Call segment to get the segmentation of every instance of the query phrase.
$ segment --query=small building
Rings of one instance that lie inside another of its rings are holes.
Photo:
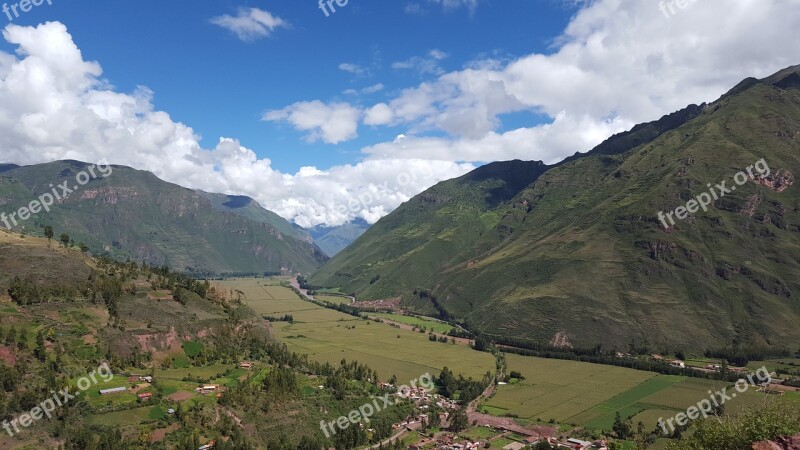
[[[110,395],[112,394],[119,393],[127,391],[127,387],[119,387],[115,388],[105,389],[99,391],[99,392],[101,396]]]
[[[567,439],[567,443],[569,447],[574,449],[581,450],[588,449],[592,447],[594,443],[574,438]]]
[[[151,398],[152,396],[153,398],[153,393],[149,392],[145,393],[142,393],[137,395],[137,397],[141,400],[146,400]]]
[[[686,366],[685,362],[680,360],[675,360],[671,362],[671,364],[672,366],[680,368],[685,368]]]
[[[241,362],[239,365],[240,368],[245,369],[250,369],[253,367],[253,363],[251,362]]]

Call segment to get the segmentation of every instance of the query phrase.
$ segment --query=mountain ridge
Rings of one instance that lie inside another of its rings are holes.
[[[752,182],[717,202],[715,210],[694,216],[671,231],[661,229],[655,212],[684,204],[707,184],[722,181],[762,158],[790,178],[800,170],[798,135],[800,128],[800,96],[792,81],[798,72],[795,66],[753,83],[746,80],[710,105],[694,105],[661,119],[661,129],[652,122],[620,134],[580,157],[572,157],[537,175],[531,184],[496,208],[474,208],[474,202],[439,196],[442,184],[422,193],[382,220],[347,249],[320,268],[309,280],[316,286],[337,286],[364,299],[401,297],[405,307],[421,313],[445,315],[498,340],[517,339],[546,345],[560,335],[575,345],[590,347],[598,343],[619,348],[641,344],[662,348],[718,348],[739,345],[778,346],[800,341],[800,332],[789,325],[800,320],[800,286],[791,274],[798,272],[800,216],[796,189],[774,192],[766,181]],[[439,198],[443,203],[412,216],[407,210],[429,198]],[[437,212],[447,208],[469,212],[451,216],[452,225],[438,223]],[[412,239],[425,240],[407,252],[396,251]],[[453,192],[467,192],[471,188],[467,184],[450,187]],[[489,189],[479,189],[471,194],[486,198]],[[775,243],[785,239],[788,250]],[[471,234],[468,229],[488,225]]]
[[[48,214],[41,213],[16,227],[15,231],[36,232],[46,225],[52,225],[57,234],[65,232],[76,242],[85,242],[93,251],[121,259],[129,258],[153,265],[165,265],[181,270],[203,273],[225,273],[230,272],[253,273],[312,270],[328,258],[309,240],[298,239],[299,232],[285,233],[280,230],[295,230],[290,224],[273,213],[265,211],[260,218],[225,210],[213,201],[225,196],[192,190],[161,180],[152,173],[123,166],[111,166],[112,172],[108,177],[93,178],[62,201],[56,203]],[[29,204],[34,199],[52,190],[49,186],[72,181],[77,174],[91,166],[87,163],[67,160],[52,163],[17,167],[4,171],[0,176],[0,203],[5,211],[11,211]]]

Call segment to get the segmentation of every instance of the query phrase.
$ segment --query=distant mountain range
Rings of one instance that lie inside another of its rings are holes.
[[[370,225],[364,219],[358,218],[355,220],[339,226],[328,227],[330,226],[320,225],[307,229],[307,231],[315,242],[328,256],[333,257],[353,242],[369,229]]]
[[[218,273],[309,272],[328,259],[314,243],[308,233],[262,207],[250,198],[207,193],[188,189],[161,180],[151,173],[120,166],[113,166],[112,174],[107,177],[96,176],[61,201],[57,202],[49,213],[42,212],[19,224],[13,230],[42,235],[43,226],[52,225],[56,234],[67,233],[75,243],[86,243],[92,252],[120,259],[128,258],[154,265],[166,265],[176,269],[202,273]],[[12,165],[0,165],[0,211],[8,214],[19,209],[65,181],[73,186],[77,174],[87,169],[90,164],[74,161],[60,161],[52,163],[19,167]]]
[[[791,67],[763,80],[747,79],[713,104],[695,105],[613,137],[588,153],[578,154],[552,167],[539,162],[510,161],[490,164],[454,180],[439,183],[396,209],[319,269],[309,280],[315,286],[340,287],[364,300],[398,298],[410,310],[455,319],[490,337],[540,344],[629,348],[693,349],[796,346],[800,339],[800,196],[793,177],[800,172],[800,67]],[[725,179],[730,188],[734,175],[763,158],[771,170],[716,200],[707,212],[701,210],[665,230],[657,212],[671,212]]]

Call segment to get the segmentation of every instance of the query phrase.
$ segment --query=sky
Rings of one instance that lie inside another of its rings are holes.
[[[139,1],[37,0],[40,5],[28,7],[6,0],[0,19],[0,163],[32,164],[64,159],[120,164],[154,172],[160,178],[190,188],[253,197],[265,207],[302,226],[339,225],[358,218],[373,223],[428,187],[492,161],[518,159],[555,163],[577,152],[585,152],[612,135],[695,103],[712,102],[747,76],[763,77],[800,62],[800,2],[793,0],[625,0],[349,0],[332,1],[302,0]]]

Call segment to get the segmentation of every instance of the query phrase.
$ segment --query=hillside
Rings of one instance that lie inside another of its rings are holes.
[[[800,287],[797,277],[800,254],[800,195],[792,185],[800,167],[800,92],[797,68],[791,68],[764,80],[747,80],[712,105],[696,106],[612,138],[590,153],[573,157],[555,167],[519,162],[496,163],[430,188],[380,221],[351,246],[326,264],[309,281],[316,286],[337,286],[364,299],[401,297],[405,306],[421,312],[442,314],[467,323],[470,328],[497,338],[516,338],[535,343],[557,342],[589,347],[599,343],[627,350],[632,345],[663,349],[702,349],[750,345],[796,346],[800,339]],[[656,213],[670,211],[726,179],[730,187],[734,175],[764,157],[771,174],[751,181],[716,201],[708,212],[701,211],[665,231]]]
[[[11,229],[41,235],[44,226],[51,225],[58,234],[67,233],[75,243],[86,243],[92,252],[107,254],[118,259],[128,258],[154,265],[167,265],[173,268],[205,273],[242,272],[254,273],[311,270],[327,259],[306,235],[278,216],[262,208],[249,198],[233,197],[190,190],[161,180],[150,173],[114,165],[108,177],[97,176],[54,205],[48,214],[44,211]],[[0,204],[6,214],[15,211],[63,182],[75,183],[76,175],[87,168],[89,164],[73,161],[61,161],[53,163],[13,168],[4,171],[0,177]]]

